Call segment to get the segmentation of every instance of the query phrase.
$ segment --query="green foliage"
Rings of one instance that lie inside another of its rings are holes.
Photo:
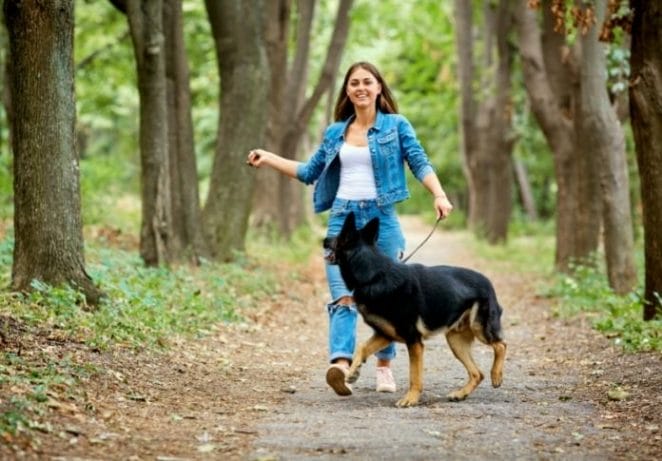
[[[218,124],[220,80],[218,74],[215,46],[205,7],[202,1],[183,2],[183,15],[184,37],[189,66],[193,126],[199,178],[204,181],[209,177],[214,155]]]
[[[76,4],[75,46],[77,114],[78,123],[77,130],[81,159],[84,219],[86,224],[100,224],[108,214],[108,206],[113,199],[125,192],[136,193],[139,179],[139,102],[135,60],[126,17],[115,9],[110,2],[98,2],[87,0]],[[183,18],[185,42],[189,63],[193,121],[196,152],[200,179],[205,180],[209,175],[213,158],[218,120],[218,104],[219,82],[213,38],[203,2],[183,2]],[[89,196],[90,187],[107,191],[105,198]],[[93,158],[92,165],[84,166]]]
[[[10,219],[13,215],[13,188],[12,165],[12,157],[9,155],[0,155],[0,220]]]
[[[591,317],[595,328],[614,340],[615,344],[628,351],[662,351],[662,319],[645,322],[642,315],[641,289],[627,295],[619,296],[612,291],[604,274],[604,269],[597,261],[590,265],[573,265],[571,274],[557,274],[545,294],[558,300],[556,315],[569,316],[584,313]]]
[[[132,162],[119,166],[113,156],[101,155],[82,159],[80,163],[80,171],[83,223],[87,225],[100,225],[111,226],[126,233],[138,234],[139,230],[140,216],[139,187],[138,180],[139,176],[138,165]]]
[[[69,287],[55,287],[33,280],[31,292],[24,294],[0,292],[0,329],[15,323],[22,326],[19,333],[9,330],[0,332],[10,337],[18,334],[22,343],[29,343],[34,335],[56,337],[63,342],[85,344],[91,349],[109,349],[120,347],[157,349],[169,347],[180,338],[200,337],[213,333],[216,324],[241,321],[243,314],[268,301],[283,283],[302,277],[300,263],[307,262],[311,252],[319,244],[310,228],[301,228],[288,243],[268,239],[262,235],[250,236],[248,253],[241,256],[233,264],[217,264],[205,261],[198,267],[146,268],[134,248],[128,251],[95,242],[87,248],[87,270],[109,297],[94,311],[86,310],[82,294]],[[0,437],[7,441],[32,440],[35,431],[50,432],[54,429],[41,422],[48,408],[59,404],[51,398],[60,395],[63,399],[88,405],[87,397],[78,391],[80,382],[100,372],[80,358],[67,353],[63,356],[54,356],[46,349],[32,348],[33,353],[23,356],[8,349],[0,353],[0,388],[11,388],[14,395],[11,399],[0,401]],[[13,239],[9,236],[0,241],[0,283],[6,286],[10,281]],[[287,265],[287,271],[279,270],[283,263]]]
[[[521,221],[517,227],[520,231],[512,233],[506,243],[499,245],[492,245],[483,240],[475,240],[473,244],[476,253],[497,264],[504,271],[517,273],[524,271],[530,274],[535,274],[541,277],[546,277],[553,264],[554,254],[554,239],[552,229],[540,223],[528,223]]]
[[[3,303],[0,312],[13,316],[30,325],[57,329],[94,347],[104,348],[118,343],[134,347],[166,344],[178,335],[197,336],[207,334],[210,326],[219,322],[236,321],[240,319],[242,309],[250,309],[260,299],[268,298],[278,287],[276,276],[268,268],[265,261],[246,256],[237,263],[220,265],[205,261],[200,267],[146,268],[135,251],[128,252],[115,248],[88,247],[88,272],[109,297],[95,311],[87,312],[80,294],[70,287],[54,287],[35,281],[31,293],[17,296],[7,293],[1,295]],[[3,277],[8,280],[11,269],[7,255],[12,250],[9,241],[0,245]],[[262,255],[286,254],[287,249],[269,249],[265,241],[258,246]],[[303,242],[310,239],[305,233],[298,237]],[[303,250],[294,256],[303,259]],[[302,248],[311,249],[303,243]]]
[[[74,56],[76,67],[75,71],[79,149],[82,158],[99,155],[110,155],[118,165],[125,165],[131,162],[138,163],[138,124],[139,105],[135,62],[126,17],[119,12],[108,2],[83,1],[76,4],[75,43]]]
[[[514,145],[513,157],[515,161],[521,161],[526,171],[538,214],[541,219],[545,220],[553,217],[556,206],[556,186],[553,157],[546,140],[530,109],[526,94],[520,91],[513,91],[513,102],[516,109],[513,113],[513,129],[518,141]],[[524,88],[523,77],[519,69],[514,72],[514,88]],[[515,200],[516,206],[515,213],[520,210],[519,201]]]
[[[97,372],[94,367],[79,364],[71,354],[67,354],[63,357],[53,357],[46,351],[39,352],[37,357],[30,357],[29,362],[20,355],[10,351],[4,351],[0,356],[0,387],[11,387],[14,394],[11,398],[0,403],[0,435],[7,441],[9,436],[16,438],[29,435],[30,431],[35,430],[46,432],[52,430],[48,425],[40,422],[41,417],[46,413],[46,404],[57,405],[50,397],[57,395],[64,389],[68,389],[67,397],[74,400],[80,397],[76,386]]]

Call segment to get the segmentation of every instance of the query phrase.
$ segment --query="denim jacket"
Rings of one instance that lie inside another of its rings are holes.
[[[416,178],[420,181],[426,176],[434,171],[425,152],[419,142],[411,123],[401,114],[386,114],[378,111],[374,125],[368,130],[368,144],[371,156],[377,192],[377,206],[386,206],[410,198],[406,182],[404,164],[405,160]],[[348,126],[354,118],[351,117],[345,121],[335,122],[326,129],[322,143],[316,152],[304,163],[297,168],[297,178],[305,184],[315,183],[313,198],[314,209],[317,213],[330,209],[336,196],[340,180],[340,164],[339,153]]]

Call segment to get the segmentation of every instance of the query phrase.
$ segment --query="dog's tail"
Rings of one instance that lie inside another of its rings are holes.
[[[483,336],[488,344],[491,344],[503,341],[501,323],[501,317],[503,310],[498,302],[495,291],[491,284],[486,298],[478,305],[477,319],[482,327]]]

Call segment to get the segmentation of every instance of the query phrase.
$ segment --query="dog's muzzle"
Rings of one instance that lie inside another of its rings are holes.
[[[333,247],[333,239],[326,238],[323,242],[324,258],[328,263],[333,265],[337,263],[335,251]]]
[[[328,248],[324,248],[324,258],[328,263],[333,265],[336,264],[336,260],[335,253],[332,249]]]

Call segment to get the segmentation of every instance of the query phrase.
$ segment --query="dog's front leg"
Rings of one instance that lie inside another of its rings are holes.
[[[409,358],[410,376],[410,386],[408,391],[405,396],[396,403],[396,406],[401,407],[408,407],[417,405],[421,396],[423,384],[422,380],[423,372],[423,358],[424,346],[422,342],[418,340],[418,342],[407,344]]]
[[[350,369],[347,374],[347,382],[354,382],[358,376],[358,372],[362,364],[366,361],[369,356],[386,347],[390,342],[390,340],[376,333],[366,341],[358,346],[355,352]]]

